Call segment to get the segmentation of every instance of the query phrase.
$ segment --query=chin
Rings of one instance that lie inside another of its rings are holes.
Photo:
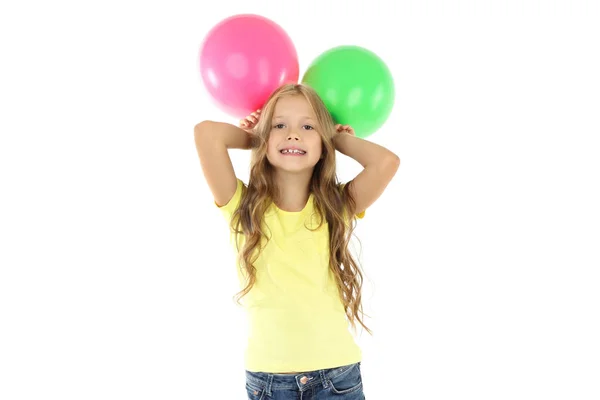
[[[286,165],[277,164],[273,165],[276,169],[290,173],[301,173],[314,169],[314,165],[313,167],[309,166],[301,166],[295,167],[287,165]]]

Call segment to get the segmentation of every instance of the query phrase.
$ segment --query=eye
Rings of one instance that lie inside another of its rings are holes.
[[[304,125],[303,127],[308,130],[313,130],[314,128],[310,125]]]
[[[274,128],[279,129],[283,129],[284,125],[283,123],[280,123],[275,125],[274,124]]]

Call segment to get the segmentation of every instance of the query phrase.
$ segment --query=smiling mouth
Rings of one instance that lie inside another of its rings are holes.
[[[280,153],[284,155],[303,155],[307,153],[304,151],[295,149],[291,150],[287,149],[285,149],[280,151]]]

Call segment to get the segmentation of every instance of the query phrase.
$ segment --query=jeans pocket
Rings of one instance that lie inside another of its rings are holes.
[[[248,400],[264,400],[266,399],[265,392],[264,388],[262,388],[258,386],[254,383],[247,381],[246,384],[246,389],[248,397]]]
[[[333,393],[338,394],[345,394],[354,392],[360,390],[362,387],[362,381],[361,372],[358,364],[356,364],[350,368],[350,370],[344,373],[339,376],[329,379],[329,385]]]

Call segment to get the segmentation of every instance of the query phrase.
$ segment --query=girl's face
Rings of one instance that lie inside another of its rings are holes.
[[[267,150],[267,158],[274,167],[293,172],[299,172],[303,170],[312,169],[319,161],[322,151],[322,141],[316,116],[307,100],[301,95],[284,96],[278,100],[274,110]]]

